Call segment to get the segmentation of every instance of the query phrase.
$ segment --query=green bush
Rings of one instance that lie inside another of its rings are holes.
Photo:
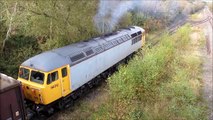
[[[108,102],[100,107],[100,111],[92,115],[91,119],[128,119],[133,120],[148,119],[191,119],[189,120],[198,119],[205,119],[205,107],[200,105],[200,94],[196,94],[200,88],[200,84],[195,84],[199,78],[197,77],[200,73],[200,68],[199,66],[201,63],[199,58],[192,55],[188,56],[184,55],[188,49],[190,41],[189,34],[191,30],[188,24],[177,31],[177,33],[171,36],[165,34],[163,37],[159,38],[160,42],[159,44],[151,49],[146,49],[144,57],[142,57],[138,54],[130,61],[128,65],[124,65],[120,66],[119,71],[113,75],[108,79],[110,97]]]
[[[10,38],[6,43],[7,46],[11,46],[9,47],[10,48],[6,47],[4,53],[1,53],[0,56],[0,72],[7,74],[15,78],[17,78],[18,68],[21,63],[25,60],[41,52],[42,51],[38,48],[38,44],[35,38],[31,37],[18,36],[14,36]]]

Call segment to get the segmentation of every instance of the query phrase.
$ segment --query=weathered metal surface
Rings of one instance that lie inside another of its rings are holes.
[[[0,73],[0,120],[25,120],[25,113],[23,97],[20,84],[18,81],[10,77]]]

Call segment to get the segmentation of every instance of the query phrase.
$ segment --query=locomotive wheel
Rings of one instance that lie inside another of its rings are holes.
[[[63,100],[60,100],[57,105],[57,107],[59,110],[63,110],[65,105],[64,104]]]
[[[73,99],[69,99],[71,100],[67,103],[66,104],[64,107],[64,108],[68,108],[74,105],[74,100]]]

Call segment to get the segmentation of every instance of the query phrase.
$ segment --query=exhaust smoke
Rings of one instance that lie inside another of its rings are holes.
[[[178,1],[170,0],[164,1],[166,0],[154,0],[150,1],[144,0],[100,0],[99,4],[99,8],[95,16],[94,17],[94,23],[96,27],[100,33],[107,33],[112,32],[118,24],[123,16],[127,13],[127,12],[132,11],[139,13],[141,13],[145,16],[150,16],[156,18],[162,18],[162,17],[166,19],[174,19],[179,13],[180,15],[180,9]]]

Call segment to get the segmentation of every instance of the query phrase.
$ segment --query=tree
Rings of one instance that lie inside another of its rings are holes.
[[[2,43],[2,47],[1,51],[3,52],[5,45],[6,42],[10,36],[12,29],[13,20],[15,15],[16,15],[17,7],[17,2],[16,2],[13,7],[13,10],[10,14],[10,11],[8,5],[4,5],[6,6],[6,10],[5,10],[7,14],[7,16],[9,19],[8,28],[5,38]]]

